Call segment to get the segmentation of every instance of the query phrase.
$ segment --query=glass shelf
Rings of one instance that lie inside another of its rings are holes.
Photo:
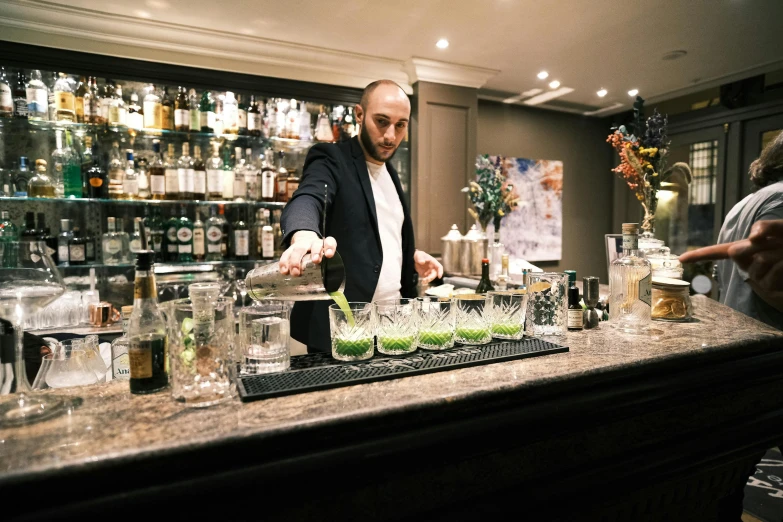
[[[189,272],[210,271],[219,266],[236,265],[244,267],[247,266],[263,265],[279,261],[279,258],[269,259],[235,260],[229,259],[218,261],[171,262],[154,263],[155,273],[161,274]],[[134,268],[134,263],[107,264],[97,263],[90,263],[82,265],[70,265],[66,266],[58,265],[59,271],[71,271],[95,269],[123,269]]]
[[[26,197],[0,196],[0,202],[22,202],[71,203],[92,203],[105,204],[138,205],[148,204],[157,205],[177,205],[182,204],[191,205],[252,205],[260,208],[279,209],[283,209],[286,203],[278,202],[248,201],[198,200],[148,200],[144,199],[132,200],[87,198],[48,198]]]

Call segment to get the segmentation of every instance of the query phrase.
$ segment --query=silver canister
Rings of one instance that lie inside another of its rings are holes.
[[[458,275],[462,273],[461,262],[461,256],[463,235],[459,232],[458,226],[454,224],[449,232],[441,238],[442,242],[442,263],[445,273],[451,275]]]
[[[584,329],[598,328],[602,311],[595,309],[600,299],[599,277],[583,277],[583,299],[587,308],[584,313]]]
[[[462,239],[461,268],[462,275],[481,276],[482,259],[487,257],[488,241],[485,233],[477,229],[475,223]]]

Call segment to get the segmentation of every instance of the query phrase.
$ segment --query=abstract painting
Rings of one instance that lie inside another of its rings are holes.
[[[520,199],[518,207],[502,220],[500,234],[506,252],[513,258],[519,258],[529,261],[553,261],[561,259],[562,245],[562,209],[563,165],[561,161],[545,160],[533,160],[520,158],[489,156],[494,164],[499,158],[502,172],[513,186]],[[487,231],[488,236],[491,240],[494,227],[490,224]]]

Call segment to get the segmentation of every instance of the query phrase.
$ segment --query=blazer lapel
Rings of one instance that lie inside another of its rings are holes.
[[[365,158],[357,137],[353,137],[351,141],[352,155],[354,160],[354,164],[368,208],[377,242],[380,250],[381,246],[377,214],[373,193]]]

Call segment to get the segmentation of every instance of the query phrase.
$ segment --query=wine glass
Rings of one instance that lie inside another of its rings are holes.
[[[57,416],[64,411],[64,403],[62,399],[51,395],[40,396],[33,391],[26,376],[23,342],[23,328],[25,317],[37,313],[64,293],[65,286],[55,264],[47,251],[47,245],[41,241],[1,241],[0,246],[0,317],[12,323],[15,337],[15,358],[12,372],[6,373],[2,389],[10,391],[10,384],[15,384],[16,393],[11,400],[7,398],[0,403],[0,426],[6,426],[37,422]]]

